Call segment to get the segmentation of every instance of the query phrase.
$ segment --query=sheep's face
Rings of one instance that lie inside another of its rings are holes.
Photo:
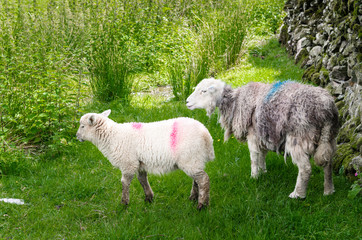
[[[98,121],[104,117],[108,117],[112,110],[108,110],[100,114],[92,113],[88,113],[82,116],[80,120],[80,126],[77,132],[76,136],[78,140],[82,142],[85,141],[91,141],[94,137],[95,131],[95,127]]]
[[[224,82],[212,78],[210,79],[205,79],[200,82],[196,87],[193,93],[188,97],[186,101],[186,105],[190,110],[199,109],[204,109],[207,111],[207,115],[210,116],[214,111],[216,107],[218,102],[220,101],[225,84]]]

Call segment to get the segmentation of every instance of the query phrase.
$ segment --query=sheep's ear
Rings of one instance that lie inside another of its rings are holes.
[[[90,116],[88,120],[89,125],[92,126],[95,124],[96,120],[96,116],[94,114]]]
[[[213,85],[212,85],[208,87],[208,91],[211,93],[214,93],[216,91],[216,87]]]
[[[111,111],[110,109],[107,110],[100,114],[106,117],[108,117],[110,115]]]

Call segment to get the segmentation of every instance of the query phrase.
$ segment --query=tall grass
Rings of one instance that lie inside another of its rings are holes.
[[[107,101],[118,99],[125,103],[130,101],[134,76],[151,75],[165,79],[161,84],[171,84],[176,100],[185,99],[200,80],[217,74],[237,64],[248,28],[248,22],[252,18],[261,18],[265,11],[269,16],[278,11],[265,4],[271,1],[273,6],[281,6],[280,0],[267,1],[263,0],[259,8],[259,2],[242,0],[223,1],[163,0],[149,1],[133,0],[129,1],[103,0],[96,1],[86,0],[75,1],[63,0],[2,0],[0,4],[0,127],[1,149],[10,149],[12,145],[34,146],[51,145],[55,147],[74,133],[75,122],[79,117],[84,100]],[[257,9],[256,13],[251,13],[249,9]]]
[[[38,5],[36,1],[2,1],[0,7],[0,61],[0,90],[1,100],[0,105],[2,117],[3,140],[18,144],[39,144],[50,140],[56,133],[66,130],[67,126],[72,123],[76,104],[80,101],[80,97],[68,90],[80,87],[74,73],[78,73],[82,66],[78,60],[81,56],[78,46],[82,44],[81,36],[83,32],[82,27],[70,26],[67,7],[49,2],[46,6]]]

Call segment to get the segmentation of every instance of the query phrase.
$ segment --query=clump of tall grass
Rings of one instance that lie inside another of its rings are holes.
[[[246,33],[246,26],[243,12],[244,10],[242,6],[239,2],[230,2],[226,1],[221,4],[223,5],[210,3],[207,14],[197,16],[193,16],[194,19],[186,22],[190,24],[189,27],[192,31],[194,43],[193,50],[181,60],[171,61],[167,67],[174,95],[178,99],[185,99],[191,92],[193,87],[205,77],[214,76],[219,72],[227,69],[236,64],[240,56],[241,51]]]
[[[131,49],[127,48],[127,42],[122,39],[123,33],[122,28],[118,26],[119,22],[115,19],[112,19],[111,22],[105,24],[100,32],[94,37],[89,60],[89,69],[91,74],[90,83],[95,97],[99,100],[104,102],[108,102],[116,99],[120,99],[126,103],[128,102],[132,85],[130,74],[132,70],[130,61],[135,60],[130,53]]]
[[[45,2],[39,6],[36,1],[6,1],[0,4],[0,91],[1,99],[0,103],[1,117],[2,140],[11,144],[4,143],[7,147],[14,145],[36,145],[58,141],[53,138],[61,133],[65,138],[73,125],[77,106],[81,97],[69,90],[80,88],[80,81],[74,77],[74,73],[79,72],[79,68],[76,64],[79,55],[78,47],[81,43],[77,36],[82,36],[84,28],[70,23],[70,17],[74,21],[81,21],[75,16],[71,15],[67,4],[57,4],[53,2]]]

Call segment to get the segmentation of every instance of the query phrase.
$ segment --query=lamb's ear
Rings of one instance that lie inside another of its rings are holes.
[[[97,115],[93,114],[89,117],[88,122],[90,126],[93,126],[95,124],[96,120],[96,116]]]
[[[108,117],[110,115],[111,111],[110,109],[107,110],[100,114],[106,117]]]

